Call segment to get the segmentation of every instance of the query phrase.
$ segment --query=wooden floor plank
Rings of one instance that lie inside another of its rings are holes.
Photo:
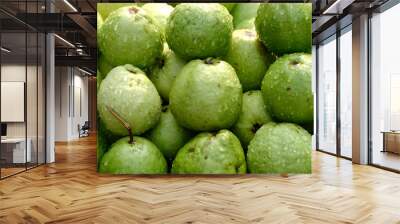
[[[275,175],[220,176],[216,177],[202,176],[169,177],[159,176],[121,176],[101,175],[96,172],[96,137],[88,137],[75,142],[56,144],[56,163],[40,167],[0,181],[0,223],[212,223],[400,223],[400,175],[368,166],[355,165],[348,161],[318,152],[313,152],[313,175],[294,175],[287,178]]]

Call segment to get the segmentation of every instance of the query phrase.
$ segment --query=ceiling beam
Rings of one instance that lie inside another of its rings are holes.
[[[80,14],[72,13],[66,15],[72,20],[79,26],[80,26],[87,36],[86,40],[89,44],[91,46],[96,46],[96,37],[97,31],[95,27],[93,27],[93,25],[89,23],[87,19]]]
[[[55,65],[58,66],[72,66],[83,67],[87,67],[95,71],[96,71],[96,69],[97,61],[95,57],[87,56],[55,56]]]

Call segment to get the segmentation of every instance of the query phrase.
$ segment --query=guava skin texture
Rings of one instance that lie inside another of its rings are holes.
[[[258,39],[257,33],[255,31],[246,29],[248,30],[236,30],[233,32],[231,44],[230,48],[227,54],[224,58],[224,60],[234,67],[237,75],[241,83],[243,90],[244,91],[260,89],[261,83],[266,72],[268,68],[273,62],[275,59],[272,54],[268,53],[262,43]]]
[[[230,13],[233,9],[234,11],[234,9],[236,5],[236,3],[219,3],[222,4]]]
[[[247,20],[246,20],[238,24],[235,28],[236,30],[243,29],[256,30],[255,27],[255,23],[254,25],[255,18]]]
[[[115,116],[109,111],[108,107],[112,108],[117,114],[129,124],[133,134],[138,136],[156,125],[159,120],[161,113],[161,99],[155,87],[143,72],[139,69],[131,65],[117,66],[109,72],[107,76],[102,82],[99,89],[97,97],[98,97],[98,109],[100,117],[103,121],[107,129],[112,133],[119,136],[127,136],[128,132]]]
[[[102,81],[112,69],[113,67],[105,58],[103,55],[99,55],[97,62],[97,68],[98,66],[97,75],[97,89],[98,89]]]
[[[169,46],[178,56],[186,60],[197,59],[203,59],[209,57],[217,57],[225,55],[229,49],[230,41],[233,29],[232,17],[224,6],[218,3],[182,3],[177,5],[168,20],[166,31],[166,39]]]
[[[98,14],[99,12],[103,19],[104,20],[106,20],[109,15],[109,14],[118,9],[122,7],[130,6],[134,6],[137,4],[133,3],[99,3],[97,4],[97,8]]]
[[[311,3],[275,3],[271,4],[260,4],[255,22],[257,32],[265,46],[275,54],[280,55],[297,52],[301,52],[310,53],[312,44],[312,7]]]
[[[164,36],[168,18],[174,9],[174,8],[166,3],[147,3],[142,6],[142,7],[149,15],[153,17],[156,23],[160,28]]]
[[[106,77],[109,72],[115,67],[111,65],[103,55],[100,55],[98,58],[97,64],[98,64],[99,71],[102,73],[104,79],[105,76]]]
[[[181,71],[176,78],[171,89],[170,96],[170,107],[173,114],[179,124],[186,128],[197,131],[209,131],[218,130],[231,127],[235,123],[239,116],[241,110],[242,96],[242,90],[239,79],[237,77],[234,68],[227,63],[221,60],[209,58],[204,60],[193,60],[183,67]]]
[[[97,12],[97,30],[99,30],[102,25],[104,21],[101,15],[99,15],[101,14]]]
[[[125,137],[120,139],[111,145],[110,149],[105,153],[101,160],[99,167],[99,173],[124,174],[163,174],[167,173],[167,164],[165,159],[162,154],[154,144],[150,141],[144,138],[134,136],[133,139],[134,140],[132,144],[129,143],[129,137]]]
[[[103,74],[98,70],[97,69],[96,84],[98,90],[99,88],[101,83],[104,78]]]
[[[164,107],[161,116],[160,120],[157,125],[146,134],[147,138],[155,144],[163,154],[167,160],[172,161],[178,151],[183,145],[189,141],[193,134],[188,130],[180,126],[175,119],[168,107]]]
[[[179,151],[172,165],[171,173],[178,174],[246,174],[246,165],[245,156],[242,148],[240,142],[234,134],[227,130],[222,130],[217,133],[200,133],[183,147]]]
[[[237,3],[232,13],[233,19],[234,28],[237,29],[238,29],[238,25],[239,25],[247,21],[252,20],[253,26],[254,28],[254,20],[257,15],[257,11],[260,5],[260,3]]]
[[[269,68],[262,82],[261,90],[268,110],[275,120],[282,122],[287,122],[300,124],[311,123],[313,122],[313,95],[311,87],[312,71],[312,60],[310,54],[294,53],[295,54],[286,55],[279,58]]]
[[[311,173],[311,135],[305,130],[296,124],[286,123],[282,123],[278,124],[270,122],[259,129],[250,143],[247,154],[247,163],[250,173]]]
[[[300,126],[306,130],[312,135],[314,134],[314,122],[312,122],[310,123],[303,124]]]
[[[172,51],[166,46],[162,59],[151,69],[149,76],[150,79],[156,87],[158,91],[161,96],[165,101],[169,101],[169,94],[173,83],[176,77],[186,63],[186,61],[180,58]]]
[[[232,132],[236,135],[241,142],[243,147],[247,149],[248,145],[253,138],[258,129],[263,125],[267,123],[272,121],[272,118],[267,111],[263,98],[261,91],[257,90],[252,90],[254,91],[249,91],[243,94],[242,109],[241,113],[238,120],[232,128]]]
[[[163,35],[158,25],[154,21],[152,17],[148,15],[146,11],[136,6],[129,7],[124,7],[117,10],[110,14],[103,24],[101,28],[98,32],[98,39],[99,47],[102,53],[112,65],[116,66],[120,65],[131,64],[142,69],[147,68],[154,64],[161,57],[163,49]]]

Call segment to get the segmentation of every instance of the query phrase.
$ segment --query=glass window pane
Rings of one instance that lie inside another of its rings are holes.
[[[393,169],[400,170],[400,113],[399,109],[400,81],[400,64],[398,58],[398,52],[400,52],[400,46],[397,41],[400,40],[400,33],[396,28],[400,19],[400,5],[397,5],[382,13],[374,15],[371,20],[372,30],[372,53],[371,96],[372,144],[372,163]]]
[[[341,151],[341,155],[347,157],[352,158],[352,37],[351,26],[343,31],[344,32],[340,38],[340,67],[341,71],[340,76],[340,110],[341,132],[341,145],[340,149]]]
[[[9,32],[1,34],[1,46],[9,50],[6,51],[2,50],[1,65],[1,122],[2,126],[1,155],[2,178],[25,170],[26,161],[30,161],[30,151],[29,144],[26,144],[26,131],[25,108],[26,74],[26,32]]]
[[[318,148],[321,150],[336,154],[336,37],[334,36],[319,46],[318,51],[318,131]]]
[[[316,45],[313,45],[312,48],[312,66],[313,64],[312,73],[312,89],[314,96],[313,100],[314,105],[317,105],[316,104],[316,74],[317,76],[316,67],[317,62],[316,59],[317,58],[316,55],[317,55],[316,50]],[[315,106],[314,107],[314,115],[313,113],[314,119],[313,127],[312,144],[312,149],[315,150],[316,148],[316,119],[316,106]]]
[[[26,83],[27,89],[27,97],[26,101],[27,105],[27,141],[29,145],[31,153],[30,154],[30,159],[27,165],[28,168],[33,167],[37,165],[37,159],[38,155],[37,152],[37,133],[38,121],[37,117],[38,115],[37,111],[38,99],[38,90],[37,85],[38,77],[38,67],[37,69],[38,58],[37,53],[38,37],[36,32],[28,32],[27,35],[28,40],[27,43],[28,52],[27,59],[27,79]]]

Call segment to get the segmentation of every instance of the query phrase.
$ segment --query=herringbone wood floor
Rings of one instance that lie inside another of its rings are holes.
[[[203,177],[131,176],[109,176],[97,174],[95,168],[95,138],[91,137],[67,144],[57,144],[57,163],[40,167],[10,178],[0,181],[0,223],[172,223],[343,223],[400,223],[400,175],[375,168],[366,166],[353,165],[348,161],[318,152],[313,153],[313,174],[284,177],[267,175],[255,176]]]

